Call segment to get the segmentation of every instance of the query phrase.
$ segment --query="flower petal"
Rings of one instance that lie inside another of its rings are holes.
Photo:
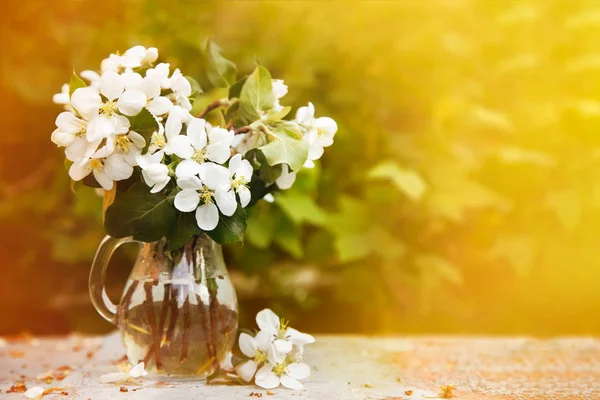
[[[208,133],[209,143],[223,143],[227,146],[231,146],[230,145],[233,139],[234,133],[226,129],[218,127],[213,127]]]
[[[296,173],[295,172],[291,173],[289,172],[289,168],[287,164],[283,164],[282,167],[282,173],[279,178],[276,179],[276,183],[279,188],[284,190],[288,189],[292,186],[295,181],[296,177]]]
[[[246,333],[241,333],[239,339],[239,346],[242,353],[248,357],[252,358],[256,355],[257,347],[257,341],[253,337]]]
[[[319,130],[321,134],[328,137],[332,139],[338,129],[337,123],[332,118],[328,117],[319,117],[314,122],[314,126]]]
[[[257,314],[256,318],[256,322],[260,329],[268,332],[275,333],[279,332],[280,324],[280,319],[272,310],[268,309],[264,309]]]
[[[231,151],[230,147],[225,143],[210,143],[206,148],[206,155],[208,159],[217,163],[222,164],[226,162],[229,158]]]
[[[285,374],[283,375],[282,375],[280,379],[281,385],[289,389],[296,390],[300,391],[304,389],[304,387],[302,383],[301,383],[297,380]]]
[[[98,169],[94,169],[92,172],[95,179],[102,187],[103,189],[107,190],[107,191],[112,189],[114,184],[113,180],[110,179],[103,170]]]
[[[23,395],[29,399],[33,399],[40,398],[43,394],[45,390],[44,388],[40,387],[33,387],[29,389],[23,394]]]
[[[74,91],[71,97],[71,104],[74,109],[83,117],[87,120],[91,120],[93,116],[97,114],[101,103],[101,99],[99,94],[94,88],[88,87],[79,88]]]
[[[286,372],[292,378],[301,380],[307,378],[310,374],[310,368],[307,364],[303,363],[293,363],[289,365],[288,366]]]
[[[152,193],[156,193],[161,191],[169,182],[171,178],[170,177],[166,177],[163,181],[156,183],[150,191]]]
[[[173,107],[172,102],[167,98],[163,96],[159,96],[154,98],[148,103],[147,108],[152,114],[156,116],[160,116],[165,114],[169,112]]]
[[[192,144],[196,149],[201,150],[206,146],[207,142],[207,134],[206,132],[205,119],[193,118],[189,123],[187,129],[187,136],[189,137]]]
[[[183,178],[198,175],[201,169],[200,164],[190,159],[188,159],[180,162],[176,168],[175,173],[178,178]]]
[[[273,333],[268,331],[260,330],[256,335],[254,339],[256,343],[258,349],[264,352],[265,351],[269,350],[272,344],[274,338]]]
[[[289,353],[292,349],[293,346],[291,341],[279,339],[276,339],[273,344],[276,350],[280,353],[285,354]]]
[[[140,90],[140,87],[142,83],[143,78],[140,74],[132,71],[128,71],[121,74],[121,78],[125,84],[125,88],[126,90],[131,89]]]
[[[215,200],[220,211],[226,216],[232,216],[237,208],[237,204],[234,190],[224,191],[217,190],[214,195]]]
[[[109,100],[114,100],[118,98],[123,92],[125,88],[125,84],[123,80],[119,74],[112,71],[103,73],[100,79],[100,93],[105,96]]]
[[[147,99],[153,99],[160,96],[161,90],[160,85],[158,81],[150,77],[146,77],[142,79],[138,88],[140,90],[146,95]]]
[[[55,123],[58,128],[62,131],[74,134],[85,131],[86,123],[71,112],[66,111],[60,113],[57,117]]]
[[[308,106],[302,107],[300,107],[297,111],[296,116],[296,120],[301,124],[307,124],[311,122],[314,118],[314,112],[315,112],[313,104],[309,101]]]
[[[250,382],[254,376],[256,372],[258,366],[256,362],[252,360],[248,360],[237,365],[235,368],[237,375],[246,382]]]
[[[240,203],[242,207],[246,207],[249,203],[251,199],[251,193],[249,189],[245,186],[239,186],[237,190],[238,196],[239,194]]]
[[[200,228],[205,231],[210,231],[214,229],[218,225],[219,217],[217,206],[213,203],[208,203],[198,207],[196,211],[196,217],[197,223]]]
[[[87,130],[86,137],[89,142],[93,142],[102,139],[107,138],[115,132],[117,127],[117,122],[114,118],[103,115],[99,115],[93,119],[89,122]]]
[[[184,135],[177,135],[170,138],[165,146],[165,150],[166,154],[175,154],[182,158],[190,158],[194,154],[194,150],[191,145],[188,137]]]
[[[51,141],[57,145],[57,146],[64,147],[70,146],[75,140],[76,136],[72,133],[65,132],[58,129],[55,129],[52,134],[51,137]]]
[[[137,115],[141,111],[145,105],[147,100],[146,96],[143,92],[139,90],[132,90],[126,90],[119,98],[117,102],[117,107],[124,115],[131,116]]]
[[[82,160],[84,161],[75,162],[70,166],[69,171],[69,175],[73,181],[79,181],[87,176],[91,173],[91,168],[89,165],[88,160]]]
[[[199,190],[203,188],[203,186],[200,180],[197,176],[190,176],[192,177],[188,177],[182,178],[177,180],[177,184],[180,188],[184,189],[188,189]]]
[[[180,134],[182,127],[182,119],[175,113],[171,112],[168,117],[165,126],[165,133],[168,140]]]
[[[145,147],[146,143],[146,141],[143,136],[138,133],[134,131],[129,131],[128,136],[132,143],[137,147],[141,149]]]
[[[271,364],[266,364],[257,371],[255,378],[255,384],[265,389],[272,389],[278,387],[280,383],[280,378],[272,371],[273,365]]]
[[[129,178],[133,173],[133,168],[127,161],[125,157],[121,154],[113,154],[105,159],[105,172],[109,178],[115,181],[123,180]]]
[[[174,206],[180,211],[185,212],[189,212],[193,211],[197,208],[200,201],[200,197],[196,190],[192,189],[184,189],[175,196],[174,202]]]
[[[130,370],[129,375],[133,378],[137,378],[148,375],[147,371],[145,371],[145,364],[144,362],[140,362]]]
[[[201,164],[200,177],[203,183],[209,188],[213,190],[224,191],[228,191],[231,185],[228,169],[223,166],[208,162]]]
[[[286,331],[286,336],[290,341],[296,345],[302,345],[314,343],[316,341],[312,335],[300,332],[293,328],[288,328]]]
[[[155,182],[161,182],[165,180],[169,175],[169,170],[167,166],[159,163],[155,163],[148,166],[146,170],[147,174],[148,174],[149,178]]]
[[[151,164],[160,163],[162,160],[164,154],[161,150],[153,154],[147,153],[145,155],[141,155],[141,153],[136,155],[136,161],[140,168],[144,169],[148,168]]]
[[[232,176],[236,174],[242,160],[242,158],[241,154],[235,154],[234,156],[230,158],[228,166],[229,172],[230,170],[230,175]]]

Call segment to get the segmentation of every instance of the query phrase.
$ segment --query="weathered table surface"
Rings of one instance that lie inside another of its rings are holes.
[[[439,385],[455,385],[454,399],[600,399],[600,339],[586,338],[567,338],[547,340],[524,338],[434,337],[402,337],[392,338],[341,336],[317,336],[317,342],[306,349],[306,359],[314,372],[305,383],[306,390],[301,392],[278,389],[268,392],[254,386],[207,385],[198,381],[172,381],[154,377],[144,378],[142,386],[127,386],[127,392],[120,392],[120,386],[98,383],[99,375],[116,371],[124,353],[118,336],[88,337],[74,335],[64,338],[40,339],[29,337],[9,338],[0,341],[0,399],[25,399],[22,393],[6,393],[20,380],[28,387],[62,387],[59,392],[47,395],[44,399],[233,399],[249,399],[253,398],[334,400],[339,399],[412,399],[435,398],[440,394]],[[40,376],[50,371],[65,376],[63,380],[46,381]]]

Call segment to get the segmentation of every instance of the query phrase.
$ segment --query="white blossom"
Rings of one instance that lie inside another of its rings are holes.
[[[260,365],[269,361],[274,362],[273,357],[274,351],[272,343],[272,336],[269,332],[261,331],[254,337],[242,332],[239,338],[239,346],[242,353],[250,359],[239,364],[235,367],[236,372],[240,378],[247,382],[251,381]]]
[[[176,69],[170,79],[170,87],[173,92],[174,102],[181,107],[186,110],[191,110],[192,106],[188,98],[192,95],[192,90],[190,82],[183,76],[179,69]]]
[[[288,93],[288,88],[285,84],[283,80],[275,79],[272,82],[272,92],[275,98],[274,107],[271,109],[275,112],[280,112],[283,108],[280,103],[279,100],[283,97]]]
[[[229,158],[231,151],[230,146],[234,135],[233,132],[219,127],[213,127],[206,123],[204,119],[194,118],[188,123],[186,134],[177,138],[173,145],[173,152],[185,159],[177,166],[176,173],[178,177],[194,176],[199,174],[201,165],[206,162],[211,161],[220,164],[225,163]]]
[[[296,116],[296,122],[306,131],[303,135],[303,139],[309,146],[308,160],[305,166],[309,168],[315,165],[313,161],[321,158],[325,147],[331,146],[336,132],[338,128],[336,123],[332,118],[326,117],[314,118],[315,110],[313,104],[309,102],[307,106],[298,108]]]
[[[115,181],[125,180],[133,175],[133,167],[128,161],[124,154],[114,153],[105,158],[94,158],[86,157],[79,161],[74,162],[69,169],[69,176],[75,181],[81,180],[92,173],[97,182],[106,190],[111,190]]]
[[[125,80],[115,72],[106,72],[100,79],[100,93],[91,87],[80,88],[75,91],[71,98],[71,103],[74,109],[85,119],[89,122],[87,128],[87,138],[90,142],[107,137],[114,133],[118,133],[121,128],[128,130],[130,124],[127,118],[117,112],[130,116],[138,114],[146,103],[146,96],[142,91],[133,89],[125,89]],[[104,95],[105,100],[101,99],[100,94]]]
[[[101,383],[115,383],[119,384],[124,383],[132,383],[136,380],[149,374],[145,370],[145,362],[141,362],[133,367],[129,365],[122,367],[120,372],[110,373],[103,375],[99,379]]]
[[[150,193],[156,193],[162,190],[169,182],[171,178],[169,174],[169,168],[161,162],[165,153],[161,151],[158,151],[153,154],[147,153],[146,155],[136,154],[136,160],[139,166],[142,170],[142,175],[146,184],[151,188]]]
[[[273,389],[281,385],[289,389],[298,390],[303,390],[304,388],[303,384],[298,381],[307,378],[310,374],[310,368],[307,364],[301,363],[289,363],[282,357],[274,363],[267,363],[260,368],[256,374],[255,379],[255,383],[259,386],[265,389]]]
[[[149,77],[157,81],[160,85],[162,89],[171,89],[171,80],[169,79],[170,69],[170,64],[166,63],[160,63],[153,68],[148,69],[146,72],[146,77]]]
[[[205,231],[211,231],[218,225],[219,217],[219,211],[224,215],[229,216],[233,215],[237,207],[234,191],[231,188],[230,178],[228,169],[220,165],[209,162],[202,164],[199,173],[200,177],[186,175],[183,177],[178,177],[177,184],[182,190],[175,197],[174,204],[177,209],[182,212],[191,212],[195,210],[197,223],[200,228]]]
[[[285,354],[289,353],[294,345],[298,346],[302,346],[306,344],[314,343],[315,340],[313,336],[300,332],[297,330],[288,326],[288,324],[285,320],[281,319],[270,309],[264,309],[257,314],[256,319],[257,324],[261,330],[270,333],[274,339],[274,345],[276,350],[280,353]]]
[[[158,59],[158,51],[155,47],[147,48],[140,46],[134,46],[123,53],[122,55],[118,54],[112,54],[101,62],[101,69],[103,73],[108,72],[114,72],[119,73],[126,72],[144,65],[150,65]]]
[[[250,201],[251,197],[251,193],[247,185],[250,183],[253,172],[252,166],[248,160],[242,160],[241,154],[237,154],[230,159],[228,168],[231,176],[231,187],[239,196],[241,206],[246,207]]]
[[[61,87],[61,92],[54,94],[52,99],[55,104],[63,105],[66,106],[69,104],[70,100],[70,88],[69,84],[64,83]]]
[[[292,187],[296,179],[296,172],[291,172],[287,164],[282,164],[282,170],[281,174],[275,181],[277,185],[280,189],[286,190]]]
[[[31,399],[41,399],[44,393],[45,389],[41,387],[33,387],[29,389],[24,393],[23,394],[26,398]]]

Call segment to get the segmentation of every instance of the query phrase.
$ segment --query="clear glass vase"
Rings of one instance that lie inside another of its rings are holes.
[[[165,255],[166,240],[150,243],[140,243],[141,249],[125,288],[120,304],[116,306],[109,300],[104,289],[105,272],[112,254],[121,244],[135,241],[130,238],[118,239],[107,236],[100,245],[93,263],[89,283],[92,302],[100,314],[119,328],[129,361],[133,364],[144,361],[147,371],[165,375],[206,377],[215,372],[234,345],[238,324],[238,314],[236,294],[227,273],[220,246],[206,235],[200,235],[191,239],[181,250],[171,253],[171,257]]]

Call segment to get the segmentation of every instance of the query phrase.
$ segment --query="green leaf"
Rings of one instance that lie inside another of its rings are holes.
[[[314,199],[305,192],[283,191],[276,197],[275,204],[279,206],[282,210],[294,223],[299,224],[303,222],[308,222],[317,225],[323,225],[327,219],[327,215],[316,203]]]
[[[206,75],[210,83],[215,87],[228,87],[234,84],[236,76],[237,69],[234,63],[220,55],[221,50],[219,46],[209,40],[206,45],[204,54],[205,70]]]
[[[244,76],[244,77],[235,82],[230,88],[229,91],[229,99],[235,98],[239,98],[241,94],[242,89],[247,80],[247,76]]]
[[[235,213],[230,217],[220,214],[219,222],[217,226],[214,230],[206,232],[206,234],[219,244],[228,244],[243,240],[247,225],[246,211],[239,205],[238,206]]]
[[[261,118],[261,113],[270,110],[273,106],[275,99],[272,89],[272,82],[270,73],[264,66],[258,66],[251,75],[248,76],[242,88],[240,95],[240,106],[239,110],[240,116],[248,122],[252,122]]]
[[[335,240],[335,248],[336,248],[339,260],[343,263],[354,261],[364,258],[371,253],[371,247],[367,237],[362,234],[352,234],[350,235],[338,236]]]
[[[390,180],[396,187],[412,200],[419,201],[427,190],[427,186],[424,180],[414,171],[402,168],[393,162],[385,162],[378,165],[369,171],[368,175],[370,178]]]
[[[204,92],[203,91],[199,83],[192,77],[188,76],[184,76],[185,80],[186,78],[190,84],[192,91],[192,95],[200,93]]]
[[[258,248],[265,249],[271,244],[275,232],[276,224],[276,216],[272,206],[266,202],[262,202],[252,209],[248,218],[248,227],[246,233],[246,238],[249,243]]]
[[[148,187],[142,183],[133,184],[127,192],[117,194],[115,201],[107,210],[105,220],[105,228],[107,233],[114,237],[120,237],[133,236],[134,239],[146,242],[156,241],[169,234],[177,218],[175,209],[171,203],[172,198],[160,193],[150,193]]]
[[[72,96],[73,93],[76,89],[81,88],[87,87],[87,85],[80,77],[76,75],[75,71],[73,71],[69,84],[69,96]]]
[[[281,248],[297,259],[301,258],[304,253],[302,246],[301,235],[302,231],[300,226],[296,225],[287,218],[279,218],[276,231],[276,234],[273,241]]]
[[[251,149],[246,153],[245,158],[250,161],[254,168],[258,170],[258,176],[264,181],[269,184],[274,183],[277,178],[281,175],[282,168],[281,164],[272,166],[268,163],[264,155],[261,150],[255,149]]]
[[[288,164],[292,171],[297,171],[301,169],[308,157],[308,144],[303,140],[294,138],[289,134],[295,134],[282,126],[277,126],[271,133],[271,142],[259,148],[264,155],[269,165]]]
[[[423,275],[429,276],[433,276],[439,279],[442,279],[457,285],[463,285],[463,279],[459,268],[445,259],[441,257],[431,254],[418,255],[414,264],[421,269]]]
[[[158,123],[152,114],[144,107],[136,116],[128,117],[131,125],[130,130],[134,131],[141,135],[145,139],[146,143],[144,148],[142,150],[142,154],[146,153],[151,142],[152,134],[158,130]]]
[[[195,213],[191,212],[187,213],[178,212],[177,221],[173,224],[172,228],[166,237],[167,241],[167,251],[171,251],[176,250],[184,246],[187,241],[193,236],[202,233],[196,222]]]
[[[291,107],[289,106],[285,106],[287,107],[284,107],[278,112],[270,114],[267,116],[266,121],[273,122],[278,121],[284,118],[291,111]]]

